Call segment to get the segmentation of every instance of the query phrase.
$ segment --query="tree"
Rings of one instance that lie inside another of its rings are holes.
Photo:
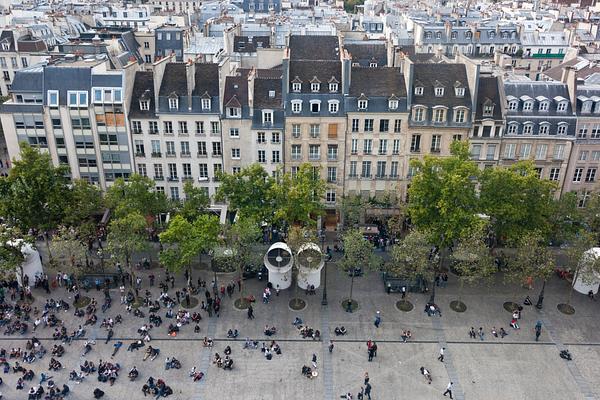
[[[463,288],[465,283],[470,285],[488,280],[497,271],[494,260],[486,243],[487,231],[487,224],[482,224],[458,240],[452,254],[453,268],[457,273],[460,284],[459,295],[458,301],[460,302]]]
[[[513,256],[509,264],[509,270],[506,278],[516,284],[523,285],[531,278],[532,280],[541,279],[545,282],[548,277],[554,272],[555,265],[555,261],[553,253],[548,247],[542,235],[536,232],[527,233],[519,240]]]
[[[89,183],[88,181],[80,179],[76,179],[71,186],[71,193],[69,205],[65,209],[65,213],[62,223],[68,226],[75,226],[84,223],[89,222],[93,216],[101,212],[103,205],[102,193],[98,187]]]
[[[582,213],[583,222],[586,228],[595,233],[596,244],[600,238],[600,192],[593,192],[584,208],[581,209]]]
[[[170,208],[169,202],[164,194],[155,190],[155,184],[152,179],[136,174],[132,174],[127,182],[121,178],[116,179],[112,186],[108,189],[105,197],[107,206],[112,210],[117,218],[121,218],[131,213],[137,213],[147,218],[148,228],[153,225],[157,215],[168,212]]]
[[[567,263],[566,268],[571,274],[573,278],[570,285],[568,298],[566,304],[570,305],[572,297],[574,283],[580,276],[584,283],[591,283],[596,281],[598,275],[600,275],[600,258],[595,256],[590,250],[596,246],[597,242],[594,234],[581,229],[575,236],[566,249]]]
[[[19,159],[15,160],[8,176],[0,179],[0,214],[12,225],[18,226],[24,233],[33,230],[44,233],[58,226],[70,201],[70,194],[68,186],[68,168],[63,165],[54,168],[50,155],[42,152],[32,146],[22,142]],[[44,235],[48,247],[48,236]],[[52,258],[51,250],[48,250],[50,258]]]
[[[326,187],[325,181],[321,178],[318,170],[308,163],[303,163],[293,177],[291,173],[284,173],[272,188],[271,192],[274,199],[275,209],[275,220],[279,222],[284,222],[291,225],[296,223],[302,225],[310,225],[315,223],[316,217],[323,212],[323,208],[322,199],[325,193]]]
[[[273,206],[272,197],[273,186],[275,183],[274,179],[268,174],[260,164],[251,164],[235,174],[221,173],[219,177],[220,183],[215,198],[219,201],[227,201],[232,209],[239,211],[242,216],[260,222],[273,222],[272,210]]]
[[[550,227],[550,240],[555,245],[559,245],[572,240],[581,228],[583,223],[583,214],[578,207],[578,201],[576,192],[562,193],[560,198],[552,201],[549,221]]]
[[[191,182],[186,182],[184,185],[185,200],[181,204],[177,212],[179,214],[183,216],[187,221],[192,222],[196,220],[210,205],[210,198],[204,188],[195,187]]]
[[[4,224],[0,224],[0,273],[5,277],[9,276],[18,271],[22,283],[24,274],[22,266],[25,259],[25,255],[23,251],[26,246],[33,243],[33,238],[27,235],[24,235],[18,227],[14,227]]]
[[[386,268],[387,272],[393,276],[407,279],[411,281],[416,281],[424,278],[429,282],[433,282],[435,272],[435,268],[430,259],[432,246],[429,235],[422,231],[418,230],[412,230],[397,244],[391,247],[391,262],[387,263]]]
[[[378,269],[381,265],[381,259],[375,255],[373,245],[365,239],[359,229],[352,229],[343,234],[342,239],[344,253],[338,265],[342,270],[351,272],[351,280],[349,297],[346,303],[348,308],[351,309],[353,302],[353,288],[355,276],[354,268],[362,268],[363,271]]]
[[[343,217],[344,227],[349,229],[354,228],[364,219],[364,213],[365,205],[363,200],[360,195],[349,195],[343,197],[340,207],[340,211]]]
[[[80,236],[78,230],[74,227],[61,226],[53,236],[50,247],[56,259],[68,262],[70,264],[72,271],[78,271],[77,267],[81,267],[87,259],[87,243]]]
[[[407,207],[406,203],[402,202],[398,202],[397,207],[398,213],[386,219],[386,226],[389,237],[394,240],[399,238],[401,234],[406,227]]]
[[[165,265],[171,271],[177,272],[187,268],[191,275],[191,266],[193,259],[200,256],[202,252],[207,252],[213,249],[217,243],[220,230],[219,219],[213,215],[201,214],[192,224],[180,215],[175,216],[170,222],[166,230],[159,235],[159,239],[163,245],[163,249],[160,254],[161,263]]]
[[[451,146],[451,157],[439,157],[425,156],[424,160],[412,160],[411,165],[419,171],[413,178],[409,190],[408,213],[412,222],[418,229],[425,230],[431,233],[433,242],[441,247],[447,247],[471,229],[477,222],[478,203],[475,188],[479,170],[476,164],[471,160],[467,142],[454,141]]]
[[[148,248],[146,224],[146,218],[140,213],[135,211],[121,217],[112,219],[109,225],[107,240],[107,251],[114,256],[117,261],[125,264],[130,273],[132,279],[136,276],[131,263],[133,254],[137,252],[143,251]]]
[[[553,192],[556,187],[553,182],[539,179],[538,174],[532,161],[521,161],[507,168],[502,167],[486,169],[480,180],[480,198],[482,211],[491,217],[496,235],[499,240],[509,244],[514,244],[526,235],[534,232],[545,237],[549,234],[551,214],[553,201]]]

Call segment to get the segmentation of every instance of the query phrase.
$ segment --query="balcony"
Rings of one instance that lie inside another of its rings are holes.
[[[167,179],[168,181],[173,182],[178,182],[179,180],[180,179],[176,176],[169,176]]]
[[[206,136],[205,132],[203,131],[198,131],[198,129],[195,133],[195,136]]]
[[[387,177],[387,175],[383,174],[376,174],[375,177],[377,179],[386,179]]]
[[[347,176],[351,179],[355,179],[359,176],[356,174],[350,174]]]
[[[440,153],[441,149],[437,147],[432,147],[430,150],[431,153]]]
[[[143,134],[143,131],[140,129],[133,129],[132,132],[134,134]]]
[[[387,151],[380,151],[379,150],[378,155],[387,155]]]
[[[162,153],[160,152],[152,152],[151,155],[151,157],[159,158],[162,157]]]
[[[164,135],[167,136],[173,136],[174,134],[175,133],[171,130],[165,130]]]
[[[162,181],[164,180],[164,176],[155,176],[154,179],[156,181]]]
[[[193,181],[193,177],[191,175],[189,176],[183,176],[182,179],[183,182]]]
[[[158,135],[159,133],[159,131],[157,130],[150,130],[147,132],[151,135]]]
[[[215,157],[221,157],[222,155],[222,153],[220,152],[212,152],[212,156]]]
[[[265,144],[267,143],[265,139],[257,139],[257,143],[260,144]]]
[[[292,154],[291,156],[291,160],[298,161],[296,160],[301,160],[302,158],[301,154]]]
[[[178,133],[179,136],[189,136],[189,132],[187,130],[183,131],[184,130],[179,130]]]
[[[316,154],[310,154],[309,157],[309,161],[320,161],[320,155],[318,154],[314,155]]]
[[[329,161],[337,161],[337,158],[338,160],[337,154],[328,154],[327,159]]]
[[[185,158],[189,158],[191,157],[191,153],[189,152],[181,152],[180,155],[180,157]]]
[[[410,152],[415,153],[420,153],[420,148],[418,147],[411,147]]]
[[[333,183],[333,184],[337,183],[337,178],[327,178],[327,183]]]
[[[271,144],[281,144],[281,141],[279,140],[271,140]]]
[[[137,157],[145,157],[145,152],[136,152],[135,155]]]
[[[208,157],[208,154],[205,152],[198,152],[197,155],[197,157],[201,157],[203,158]]]
[[[168,152],[164,155],[167,157],[176,157],[176,153],[174,152]]]

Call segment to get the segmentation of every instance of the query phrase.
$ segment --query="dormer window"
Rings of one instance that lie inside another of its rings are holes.
[[[329,100],[328,103],[329,112],[333,114],[334,114],[338,113],[339,109],[339,101],[335,100]]]
[[[438,31],[437,33],[436,31],[436,39],[438,39],[438,40],[442,38],[442,33]]]
[[[374,68],[375,68],[379,65],[375,62],[371,62],[369,65],[369,67]]]
[[[444,88],[442,87],[436,87],[435,90],[435,96],[438,97],[442,97],[444,94]]]
[[[451,38],[452,40],[456,40],[457,38],[457,33],[456,31],[452,31],[451,34]]]
[[[397,100],[389,100],[388,103],[388,107],[390,110],[394,110],[398,109],[399,103],[399,101]]]
[[[594,113],[600,113],[600,101],[596,102],[594,110]]]
[[[461,87],[456,87],[455,89],[455,93],[456,97],[464,97],[465,93],[465,88]]]
[[[512,111],[517,110],[518,106],[518,101],[516,100],[511,100],[513,101],[509,101],[508,106],[508,110]]]
[[[432,32],[427,31],[425,35],[426,39],[432,39],[433,35],[432,36]]]
[[[272,124],[273,122],[273,111],[271,110],[263,110],[262,112],[262,116],[263,124]]]
[[[582,105],[581,112],[586,113],[590,113],[592,109],[592,101],[584,101]]]
[[[489,38],[493,39],[494,37],[495,39],[495,31],[489,31]]]
[[[2,49],[5,50],[9,50],[10,48],[10,44],[6,42],[3,42],[2,45]]]
[[[549,101],[541,101],[539,105],[539,111],[548,111],[549,107]]]
[[[362,100],[358,100],[358,109],[361,110],[366,110],[368,105],[368,101],[364,99],[360,99]]]
[[[465,37],[468,39],[472,39],[472,33],[471,31],[467,31],[465,34]]]
[[[423,95],[424,89],[423,87],[419,86],[417,87],[415,87],[415,89],[414,94],[418,96],[419,96]]]
[[[291,103],[292,112],[295,113],[300,113],[302,109],[302,100],[292,100]]]
[[[567,105],[569,104],[565,101],[563,101],[558,104],[557,109],[558,112],[565,112],[567,109]]]
[[[176,97],[173,97],[169,98],[169,109],[172,110],[177,110],[178,108],[178,98]]]
[[[523,111],[532,111],[533,107],[533,101],[532,101],[528,100],[530,101],[525,101],[523,104]]]
[[[329,86],[329,91],[332,92],[337,92],[338,90],[338,83],[330,83]]]
[[[207,98],[203,98],[202,100],[201,98],[201,106],[202,110],[210,110],[211,108],[211,99]]]
[[[504,39],[508,39],[509,37],[509,33],[507,32],[502,32],[501,36],[503,40]]]
[[[51,107],[58,107],[59,103],[59,95],[58,91],[54,90],[49,90],[48,93],[48,106]]]
[[[233,118],[237,118],[240,117],[240,109],[236,107],[229,107],[228,110],[228,116]]]
[[[483,108],[483,115],[486,116],[493,116],[494,104],[485,104]]]
[[[318,83],[311,83],[311,91],[314,92],[319,92],[320,88],[320,84]]]
[[[297,93],[301,92],[301,83],[293,83],[292,86],[292,91]]]
[[[150,104],[149,100],[140,100],[139,105],[140,103],[140,110],[144,111],[148,111],[149,110],[149,106]]]
[[[318,113],[320,112],[320,108],[321,102],[320,100],[311,100],[310,103],[310,109],[312,113]]]

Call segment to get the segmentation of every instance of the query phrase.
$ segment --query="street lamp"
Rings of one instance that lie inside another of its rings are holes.
[[[536,308],[541,310],[543,307],[544,294],[546,282],[546,280],[544,279],[542,288],[540,293],[536,304]]]
[[[324,285],[322,299],[321,303],[324,307],[328,305],[327,294],[327,259],[328,256],[329,255],[325,256],[325,236],[324,232],[321,236],[322,251],[324,259]]]

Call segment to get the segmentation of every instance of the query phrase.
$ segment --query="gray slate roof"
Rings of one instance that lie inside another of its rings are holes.
[[[389,97],[393,95],[397,97],[406,97],[406,90],[404,77],[399,68],[391,68],[393,67],[378,68],[352,67],[351,72],[350,96],[359,96],[364,93],[367,97]]]
[[[289,40],[290,56],[291,61],[304,60],[312,60],[335,61],[340,59],[339,52],[339,41],[337,36],[321,36],[301,35],[303,36],[292,35]]]
[[[253,53],[257,51],[257,48],[270,48],[270,36],[255,36],[251,37],[245,36],[235,36],[233,46],[234,52],[245,53]]]
[[[490,102],[494,105],[493,114],[491,117],[495,120],[502,120],[502,107],[499,89],[499,81],[497,77],[479,77],[478,93],[476,114],[475,118],[479,119],[483,118],[483,111],[484,105]],[[485,118],[490,118],[490,116],[486,116]]]
[[[292,83],[297,77],[302,83],[302,93],[311,93],[310,81],[316,77],[320,82],[320,93],[329,93],[328,83],[333,77],[338,83],[342,83],[341,72],[341,61],[321,61],[317,62],[311,61],[294,61],[290,63],[289,81],[290,79],[289,90],[292,91]]]
[[[387,66],[387,50],[385,44],[370,44],[367,42],[364,44],[348,44],[344,46],[351,55],[353,64],[358,63],[362,66],[369,66],[371,62],[375,62],[380,67]]]
[[[132,101],[131,101],[129,117],[132,118],[156,118],[155,111],[155,102],[153,86],[153,71],[137,71],[135,77],[132,93]],[[142,95],[150,99],[149,110],[145,111],[140,109],[139,100]]]
[[[414,87],[423,85],[423,95],[419,96],[413,95],[412,103],[427,106],[434,106],[439,105],[451,108],[459,106],[471,107],[471,94],[468,85],[466,69],[463,64],[439,64],[428,63],[424,64],[414,64],[414,78],[412,85],[411,92],[414,93]],[[465,88],[465,95],[462,97],[456,97],[454,89],[457,82]],[[434,86],[439,85],[444,86],[444,95],[441,97],[435,97]]]

